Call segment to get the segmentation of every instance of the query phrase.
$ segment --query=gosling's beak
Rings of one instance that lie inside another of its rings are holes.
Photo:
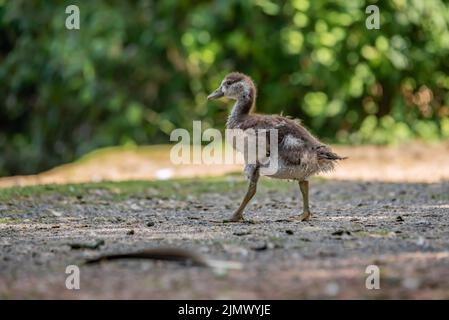
[[[207,99],[210,100],[218,99],[219,98],[223,96],[224,96],[224,94],[221,89],[221,87],[220,87],[217,89],[209,95],[208,95]]]

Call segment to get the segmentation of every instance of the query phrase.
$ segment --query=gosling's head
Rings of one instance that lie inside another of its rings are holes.
[[[208,100],[212,100],[217,99],[224,96],[235,100],[247,100],[254,101],[256,94],[256,89],[254,84],[251,78],[244,74],[237,72],[232,72],[226,76],[219,87],[207,97]]]

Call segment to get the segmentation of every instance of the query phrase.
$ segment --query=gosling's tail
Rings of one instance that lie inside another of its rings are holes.
[[[331,151],[325,146],[319,146],[317,149],[317,155],[318,159],[323,160],[330,160],[334,161],[339,160],[344,160],[348,158],[349,157],[343,157]]]

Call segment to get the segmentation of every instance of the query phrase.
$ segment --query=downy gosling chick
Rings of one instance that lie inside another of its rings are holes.
[[[256,96],[256,88],[251,78],[245,74],[234,72],[227,75],[217,89],[206,98],[210,100],[227,97],[236,101],[227,121],[227,129],[240,129],[244,132],[249,129],[260,130],[267,130],[276,129],[278,134],[278,145],[277,172],[265,175],[272,178],[293,180],[298,181],[303,201],[303,213],[291,218],[303,221],[309,220],[311,216],[309,205],[309,177],[319,173],[333,170],[336,161],[346,159],[334,153],[328,146],[323,144],[295,120],[278,115],[264,115],[254,113]],[[245,156],[245,168],[249,181],[248,189],[241,204],[228,221],[233,222],[244,221],[243,211],[256,192],[257,184],[262,171],[260,163],[248,163]]]

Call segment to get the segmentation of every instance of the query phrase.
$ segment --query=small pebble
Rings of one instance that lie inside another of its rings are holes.
[[[251,234],[251,232],[249,231],[237,231],[233,233],[234,235],[239,236],[243,236]]]
[[[332,235],[340,236],[345,235],[351,235],[351,232],[344,230],[340,230],[333,232]]]

